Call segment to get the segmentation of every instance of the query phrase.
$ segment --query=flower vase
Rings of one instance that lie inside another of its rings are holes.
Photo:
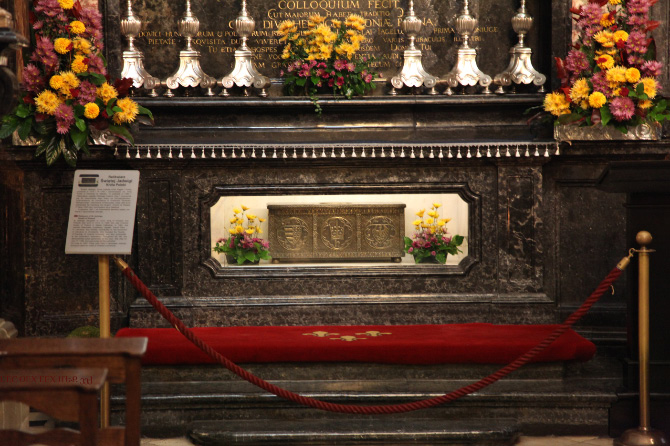
[[[440,264],[440,263],[436,258],[435,256],[428,256],[430,257],[425,257],[418,261],[420,262],[417,263],[422,264]]]
[[[245,259],[243,263],[241,264],[238,263],[236,258],[230,254],[226,254],[226,260],[228,265],[231,266],[235,266],[254,265],[258,265],[260,261],[261,260],[257,260],[253,262],[252,262],[246,259]]]
[[[566,125],[556,125],[554,128],[554,137],[556,141],[588,141],[611,140],[657,140],[661,139],[662,129],[661,123],[656,122],[645,123],[629,128],[627,133],[623,133],[612,126],[604,126],[600,125],[588,126]]]

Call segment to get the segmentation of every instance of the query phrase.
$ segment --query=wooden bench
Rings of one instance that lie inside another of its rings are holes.
[[[97,446],[101,443],[98,438],[98,393],[102,387],[107,376],[107,369],[91,368],[63,369],[42,368],[38,369],[1,369],[0,374],[0,401],[8,400],[24,403],[60,420],[79,423],[79,431],[68,429],[55,429],[36,434],[15,430],[0,430],[0,445],[25,446],[36,444],[59,446],[74,444],[85,446]]]
[[[113,338],[109,339],[85,338],[54,339],[38,338],[21,338],[17,339],[0,340],[0,369],[68,367],[79,368],[107,368],[107,380],[112,383],[125,383],[126,393],[125,428],[125,446],[140,446],[141,368],[141,359],[147,348],[147,338]],[[112,430],[102,431],[102,435],[117,435]]]

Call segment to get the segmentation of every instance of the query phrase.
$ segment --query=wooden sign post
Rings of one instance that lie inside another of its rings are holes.
[[[109,254],[127,255],[131,252],[139,179],[139,171],[125,171],[109,170],[91,171],[77,170],[74,175],[73,188],[65,250],[67,254],[98,254],[99,302],[99,325],[101,338],[111,338],[110,303],[110,285]],[[108,427],[110,415],[109,396],[109,384],[105,383],[101,392],[101,427]]]

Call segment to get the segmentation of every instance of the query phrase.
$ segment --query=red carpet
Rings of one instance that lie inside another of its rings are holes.
[[[221,354],[238,363],[289,362],[362,362],[408,364],[479,363],[506,364],[536,345],[555,329],[558,325],[497,325],[481,323],[442,325],[368,326],[314,326],[212,327],[193,328],[194,332]],[[116,337],[149,337],[148,348],[143,360],[143,364],[206,364],[215,362],[187,340],[176,329],[136,329],[124,328],[117,333]],[[595,345],[570,329],[536,358],[536,362],[575,360],[586,361],[595,354]]]

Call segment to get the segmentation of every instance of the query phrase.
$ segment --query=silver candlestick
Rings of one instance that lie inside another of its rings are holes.
[[[473,35],[477,25],[477,19],[472,16],[469,11],[469,0],[464,0],[463,9],[460,15],[456,18],[455,25],[455,30],[462,39],[464,43],[459,48],[457,54],[457,60],[456,64],[453,68],[446,76],[446,81],[448,86],[444,93],[449,95],[453,94],[452,88],[459,86],[474,86],[479,83],[480,86],[484,87],[483,94],[490,94],[489,86],[492,81],[491,76],[485,74],[478,68],[476,60],[477,54],[476,49],[469,46],[469,39]]]
[[[546,81],[546,76],[535,70],[531,60],[532,50],[525,46],[524,40],[533,23],[533,18],[526,12],[526,0],[521,0],[520,8],[512,19],[512,25],[514,30],[518,35],[518,43],[509,50],[510,58],[510,62],[506,70],[496,75],[493,82],[500,87],[495,92],[501,94],[505,93],[504,87],[514,84],[528,84],[532,83],[539,88],[539,92],[544,92],[543,86]]]
[[[142,24],[141,20],[134,15],[132,7],[132,0],[127,0],[127,15],[122,19],[120,24],[121,32],[126,38],[128,43],[127,49],[123,51],[123,66],[121,74],[121,78],[129,78],[133,80],[133,87],[138,89],[144,86],[149,92],[149,96],[156,97],[157,94],[155,90],[160,84],[160,80],[150,75],[143,66],[143,53],[135,47],[134,41],[141,31]]]
[[[244,94],[248,95],[248,88],[253,85],[255,88],[260,89],[259,96],[263,97],[267,96],[266,88],[270,86],[270,81],[268,77],[264,76],[258,72],[252,60],[253,53],[247,45],[248,39],[254,31],[255,25],[254,19],[248,15],[246,0],[242,0],[242,8],[240,14],[235,21],[235,29],[237,34],[241,39],[241,46],[234,52],[235,60],[235,65],[232,71],[221,79],[220,84],[223,88],[220,95],[225,97],[229,96],[228,90],[234,86],[245,87]]]
[[[421,29],[422,21],[416,15],[413,8],[413,0],[410,0],[407,15],[403,20],[401,26],[404,33],[409,38],[409,44],[403,54],[403,66],[399,73],[391,79],[392,88],[388,93],[392,95],[397,95],[399,90],[404,86],[411,87],[419,87],[423,85],[430,89],[428,94],[437,94],[435,88],[438,78],[426,72],[422,65],[422,52],[415,45],[415,39]]]
[[[216,79],[204,73],[200,65],[200,52],[192,48],[192,39],[197,35],[199,28],[199,21],[195,15],[191,12],[191,0],[186,0],[186,10],[184,15],[180,20],[178,24],[178,29],[180,33],[186,40],[186,48],[179,53],[180,61],[179,67],[175,73],[166,79],[165,84],[167,90],[164,95],[168,97],[174,96],[173,90],[176,90],[179,86],[188,87],[195,87],[200,86],[207,90],[206,95],[210,96],[214,95],[212,88],[216,86]]]

